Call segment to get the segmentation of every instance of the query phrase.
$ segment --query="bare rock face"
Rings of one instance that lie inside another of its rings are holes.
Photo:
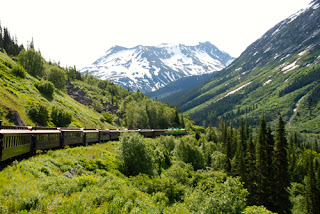
[[[92,99],[79,87],[75,87],[71,84],[73,83],[67,82],[67,92],[69,96],[78,102],[86,106],[91,106],[92,104]]]
[[[20,115],[19,112],[13,109],[9,108],[7,108],[9,112],[7,116],[9,120],[15,124],[15,125],[19,126],[23,126],[25,125],[23,120]]]
[[[116,115],[120,118],[123,118],[121,114],[118,113],[118,107],[114,105],[107,101],[105,102],[99,98],[98,97],[94,97],[92,98],[88,95],[78,86],[74,87],[74,86],[71,82],[67,82],[67,92],[70,97],[80,103],[88,107],[92,108],[93,104],[93,99],[95,99],[101,102],[103,108],[102,112],[103,111],[109,112]]]

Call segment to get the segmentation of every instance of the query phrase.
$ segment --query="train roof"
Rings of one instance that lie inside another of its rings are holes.
[[[89,130],[83,130],[84,133],[98,133],[99,131],[100,130],[94,129],[95,130],[91,129]]]
[[[32,131],[31,131],[27,129],[1,129],[0,132],[0,134],[32,134]]]
[[[37,134],[58,134],[62,132],[59,130],[50,129],[48,130],[33,130],[30,132]]]

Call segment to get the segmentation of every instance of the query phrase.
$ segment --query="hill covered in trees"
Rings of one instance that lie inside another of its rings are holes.
[[[176,108],[172,108],[158,101],[154,101],[146,97],[140,92],[133,93],[107,80],[100,80],[90,75],[83,75],[79,73],[75,67],[69,67],[63,68],[58,63],[44,60],[40,51],[35,51],[33,40],[26,49],[22,45],[18,47],[17,39],[12,39],[8,30],[9,29],[0,27],[0,98],[0,118],[4,124],[50,126],[60,126],[95,128],[113,128],[117,127],[140,128],[160,128],[179,127],[185,121]]]
[[[319,29],[320,15],[320,1],[314,0],[309,6],[277,24],[253,43],[228,67],[216,73],[208,80],[188,90],[179,92],[163,99],[163,101],[177,106],[183,112],[187,113],[199,125],[208,126],[209,123],[218,124],[221,118],[233,122],[234,126],[239,126],[241,116],[247,116],[255,126],[259,126],[259,118],[264,112],[267,120],[274,127],[280,114],[291,129],[307,133],[319,133],[319,117],[320,101],[319,97],[320,49],[320,33]]]

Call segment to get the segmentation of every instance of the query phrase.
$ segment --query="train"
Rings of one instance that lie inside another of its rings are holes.
[[[178,136],[185,135],[186,131],[183,129],[141,129],[136,130],[120,129],[104,129],[62,128],[43,127],[21,126],[14,126],[2,125],[0,120],[0,162],[2,162],[17,157],[28,154],[34,154],[39,150],[46,150],[63,148],[66,146],[77,146],[81,145],[84,146],[91,144],[110,141],[111,140],[118,140],[121,134],[127,132],[137,132],[146,137],[152,138],[163,135],[169,135]]]

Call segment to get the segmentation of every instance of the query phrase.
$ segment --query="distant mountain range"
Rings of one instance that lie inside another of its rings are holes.
[[[177,105],[181,111],[188,113],[195,122],[200,125],[207,125],[211,122],[216,125],[222,117],[235,125],[239,125],[241,117],[250,118],[252,124],[258,124],[262,114],[274,125],[280,113],[288,123],[291,130],[306,132],[320,133],[320,0],[311,1],[309,6],[280,22],[247,48],[233,63],[226,68],[213,74],[210,79],[194,87],[166,97],[162,101]]]
[[[195,46],[188,46],[180,44],[176,45],[172,44],[164,44],[157,46],[144,46],[140,45],[133,48],[128,48],[117,46],[113,47],[107,51],[104,56],[95,61],[92,65],[82,69],[80,73],[89,73],[101,79],[107,79],[112,81],[117,84],[134,91],[151,92],[160,88],[183,77],[206,74],[221,70],[231,63],[235,59],[228,54],[220,50],[208,41]]]

